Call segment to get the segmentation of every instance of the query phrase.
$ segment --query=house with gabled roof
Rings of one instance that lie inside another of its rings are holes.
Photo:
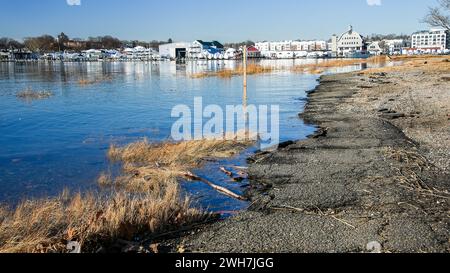
[[[193,46],[195,49],[195,47],[200,49],[200,51],[207,51],[207,52],[212,54],[221,53],[224,51],[224,46],[219,42],[218,41],[206,42],[202,40],[197,40],[193,42]]]
[[[361,35],[358,32],[354,31],[352,26],[350,26],[348,31],[345,32],[339,36],[333,35],[332,40],[332,52],[338,56],[341,56],[349,52],[367,52],[367,46],[366,39]]]

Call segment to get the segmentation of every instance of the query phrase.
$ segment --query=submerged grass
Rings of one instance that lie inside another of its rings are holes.
[[[78,84],[81,86],[84,86],[96,84],[104,82],[111,82],[113,80],[112,76],[105,76],[105,77],[93,79],[90,79],[82,78],[78,80]]]
[[[125,175],[112,180],[110,175],[104,173],[99,179],[99,184],[104,185],[118,186],[121,188],[125,188],[129,191],[142,191],[151,190],[158,186],[161,177],[168,178],[178,177],[182,176],[191,170],[200,166],[207,159],[228,158],[236,155],[243,150],[254,143],[249,140],[236,138],[233,140],[221,140],[209,139],[194,141],[177,142],[151,143],[147,140],[145,140],[130,144],[124,147],[111,146],[107,155],[111,161],[122,162]]]
[[[102,174],[98,182],[104,186],[113,186],[111,192],[100,194],[89,193],[72,195],[66,191],[56,198],[23,201],[16,208],[12,209],[0,206],[0,253],[68,253],[67,244],[75,241],[81,245],[81,252],[95,252],[100,248],[107,248],[112,246],[119,240],[133,241],[137,237],[144,239],[162,233],[180,230],[193,225],[214,219],[216,215],[193,208],[189,199],[181,196],[177,179],[183,171],[200,166],[204,159],[232,157],[250,145],[251,141],[239,140],[244,137],[237,134],[235,140],[208,140],[153,144],[145,140],[130,144],[124,147],[111,146],[107,156],[113,161],[123,162],[124,175],[113,180],[112,175]]]
[[[205,72],[194,74],[191,76],[194,78],[198,78],[213,77],[215,76],[221,78],[230,78],[234,76],[238,76],[243,74],[244,70],[243,66],[240,66],[235,69],[226,69],[214,72]],[[257,64],[249,64],[247,67],[247,74],[250,75],[262,74],[266,73],[270,73],[274,71],[273,67],[259,65]]]
[[[100,196],[90,193],[71,196],[67,191],[56,198],[50,199],[32,200],[23,202],[14,210],[3,209],[0,214],[0,253],[63,253],[68,251],[67,244],[72,241],[78,242],[81,246],[81,252],[95,252],[101,247],[107,247],[117,240],[132,240],[137,236],[179,229],[183,227],[209,219],[212,215],[190,207],[189,199],[180,199],[177,181],[170,179],[162,180],[159,188],[137,195],[132,195],[123,191],[114,193],[107,196]]]
[[[54,94],[50,91],[45,90],[43,91],[36,91],[29,87],[29,88],[26,89],[19,92],[18,92],[16,96],[20,99],[27,100],[36,100],[47,99],[53,96]]]

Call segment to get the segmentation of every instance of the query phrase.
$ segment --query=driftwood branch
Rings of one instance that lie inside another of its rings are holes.
[[[228,176],[232,177],[235,175],[230,171],[225,168],[226,167],[221,167],[220,170]]]
[[[181,172],[182,176],[194,181],[198,181],[202,182],[206,184],[217,191],[229,197],[239,200],[244,201],[248,201],[248,199],[229,190],[225,188],[215,184],[190,172]]]

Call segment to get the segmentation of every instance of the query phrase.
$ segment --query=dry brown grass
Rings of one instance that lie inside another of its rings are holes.
[[[222,78],[230,78],[234,76],[236,76],[243,75],[244,71],[244,70],[243,66],[239,66],[238,68],[234,69],[227,69],[221,70],[214,72],[205,72],[194,74],[192,76],[193,78],[197,78],[214,77],[214,76]],[[249,64],[247,67],[247,74],[250,75],[261,74],[270,73],[274,71],[274,68],[255,64]]]
[[[34,90],[29,87],[29,88],[26,89],[19,92],[16,96],[21,99],[26,100],[36,100],[47,99],[53,96],[54,94],[50,91],[38,91]]]
[[[389,61],[387,56],[375,56],[365,59],[341,59],[327,60],[323,62],[310,64],[299,65],[292,68],[291,70],[295,72],[305,73],[318,74],[325,72],[325,70],[332,68],[344,67],[349,66],[363,64],[383,64]]]
[[[108,174],[102,175],[99,179],[100,185],[114,186],[118,186],[134,192],[153,190],[159,187],[160,178],[164,178],[168,179],[181,176],[192,169],[201,166],[205,159],[218,158],[226,158],[233,157],[246,148],[250,146],[253,142],[249,140],[218,140],[208,139],[196,141],[177,142],[151,143],[145,140],[130,144],[124,147],[111,146],[108,153],[110,160],[123,163],[123,167],[124,175],[112,180]]]
[[[400,55],[398,56],[391,56],[390,59],[396,61],[402,61],[419,60],[427,60],[438,59],[442,59],[443,57],[443,55]]]
[[[163,143],[153,144],[145,140],[130,144],[124,147],[111,146],[108,155],[111,160],[123,163],[123,175],[114,179],[105,173],[99,177],[100,185],[113,187],[114,192],[108,195],[78,194],[72,197],[66,191],[57,198],[25,201],[14,210],[8,210],[0,207],[0,252],[6,253],[67,252],[67,242],[75,241],[81,244],[83,252],[93,252],[102,246],[108,246],[120,239],[130,241],[137,237],[149,236],[174,230],[209,220],[216,216],[192,208],[188,199],[180,197],[178,179],[183,172],[200,166],[206,158],[227,158],[235,155],[253,143],[252,141],[240,140],[243,136],[238,133],[233,140],[216,140],[210,139],[177,143]]]
[[[79,81],[78,79],[78,84],[82,86],[95,84],[96,82],[96,81],[85,79],[80,79]]]
[[[22,202],[15,210],[3,210],[0,217],[0,253],[55,253],[67,252],[67,242],[75,241],[81,244],[82,252],[94,252],[101,246],[107,247],[117,240],[132,240],[137,236],[149,235],[174,230],[209,219],[212,215],[190,208],[190,203],[188,199],[180,199],[178,185],[175,180],[165,180],[162,187],[157,190],[135,195],[124,192],[117,192],[107,196],[100,196],[92,194],[78,194],[72,197],[67,191],[56,198]]]
[[[400,60],[403,60],[403,63],[392,66],[388,66],[377,68],[372,68],[362,71],[362,73],[367,74],[379,73],[384,72],[396,72],[416,70],[423,70],[433,72],[446,73],[450,73],[450,62],[448,61],[448,57],[438,56],[415,56],[403,56]],[[395,61],[399,61],[400,59],[398,59]],[[402,56],[397,57],[398,58]]]

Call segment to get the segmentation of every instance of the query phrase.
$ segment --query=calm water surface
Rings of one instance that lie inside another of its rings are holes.
[[[22,64],[0,63],[0,202],[15,202],[24,198],[56,195],[66,188],[78,191],[97,188],[96,180],[100,173],[112,167],[104,155],[111,143],[126,144],[146,137],[157,142],[169,139],[172,125],[175,120],[170,117],[172,108],[179,104],[194,105],[194,97],[202,96],[204,104],[235,105],[242,103],[242,78],[221,79],[216,77],[197,79],[190,77],[194,73],[236,67],[238,63],[231,61],[217,62],[195,62],[184,64],[177,64],[173,62],[152,63],[86,63]],[[306,91],[313,89],[317,83],[318,76],[280,71],[273,73],[248,77],[248,104],[262,105],[275,104],[280,105],[280,127],[281,141],[303,139],[314,131],[313,127],[305,125],[298,117],[305,104]],[[183,188],[197,199],[200,204],[216,211],[233,211],[245,207],[245,203],[235,201],[221,195],[200,183],[184,183]],[[198,173],[237,192],[242,192],[246,184],[230,183],[217,169],[224,165],[245,165],[247,153],[238,158],[221,162],[211,163]],[[24,101],[17,98],[15,94],[27,88],[51,91],[56,95],[48,99],[36,101]],[[315,62],[315,60],[261,61],[265,65],[288,67],[305,62]],[[96,83],[84,85],[78,84],[81,79]]]

